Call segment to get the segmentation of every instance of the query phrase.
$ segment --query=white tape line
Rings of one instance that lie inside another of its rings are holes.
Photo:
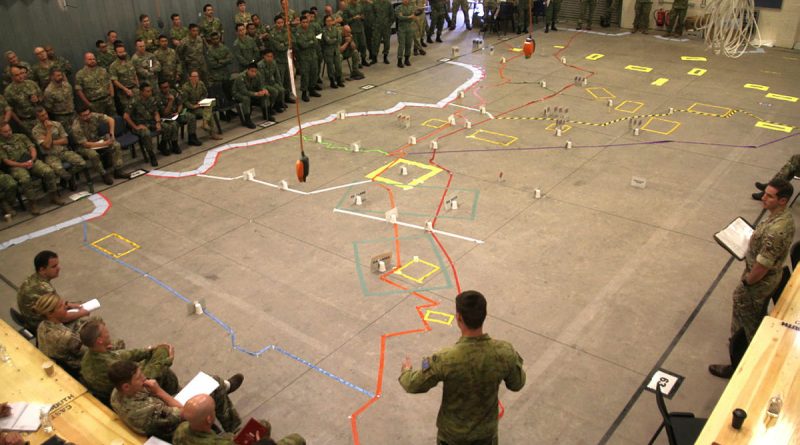
[[[430,231],[430,232],[445,236],[459,239],[483,245],[484,241],[436,229],[429,230],[426,227],[413,224],[396,221],[395,224],[404,227],[425,231]],[[335,208],[332,210],[336,213],[341,213],[365,218],[386,223],[386,219],[379,217],[341,209]]]

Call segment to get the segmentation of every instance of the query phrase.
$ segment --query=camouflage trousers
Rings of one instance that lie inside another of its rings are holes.
[[[58,115],[54,114],[50,114],[51,119],[60,123],[61,123],[65,130],[68,134],[72,135],[72,124],[75,118],[75,113],[69,114],[60,114]]]
[[[780,271],[771,271],[760,281],[752,285],[746,286],[741,282],[733,292],[733,305],[731,327],[731,338],[741,329],[744,330],[748,343],[751,341],[757,330],[764,315],[764,306],[768,299],[776,288],[780,281],[781,275]]]
[[[421,43],[422,43],[422,39],[426,37],[427,33],[427,21],[424,13],[414,20],[412,25],[414,30],[414,39],[413,44],[414,48],[418,50],[423,49]]]
[[[496,434],[493,438],[489,438],[480,440],[473,440],[466,442],[459,442],[455,443],[453,442],[449,442],[440,435],[438,435],[437,440],[437,445],[498,445],[498,437]]]
[[[248,96],[237,96],[235,100],[241,104],[244,117],[249,117],[251,114],[251,109],[254,104],[264,109],[265,113],[269,105],[269,97],[267,96],[252,97]],[[307,81],[313,86],[313,81],[309,80]]]
[[[122,168],[122,158],[121,147],[119,143],[115,141],[111,146],[101,149],[81,148],[76,151],[89,162],[90,166],[98,173],[102,175],[106,172],[102,162],[102,156],[110,156],[111,165],[114,170]],[[98,165],[93,164],[96,157]]]
[[[773,179],[783,179],[789,181],[791,181],[794,176],[800,174],[800,154],[798,155],[793,155],[790,159],[774,177]]]
[[[383,44],[383,52],[384,56],[388,56],[390,47],[391,29],[391,24],[377,23],[373,26],[372,45],[372,56],[377,57],[381,43]]]
[[[106,95],[106,97],[98,99],[94,101],[90,101],[90,111],[98,113],[102,113],[112,117],[117,114],[112,97]]]
[[[184,121],[187,125],[189,135],[196,135],[197,129],[197,120],[201,119],[211,135],[215,135],[218,132],[214,122],[212,114],[212,107],[201,107],[193,110],[185,109],[179,120],[182,124]]]
[[[46,190],[52,192],[57,191],[57,185],[58,177],[52,168],[44,162],[38,159],[33,162],[33,166],[29,169],[18,167],[12,167],[9,173],[16,181],[24,196],[30,200],[35,199],[36,191],[31,179],[31,176],[42,179],[45,185]]]
[[[0,201],[7,204],[13,205],[16,198],[17,188],[17,183],[12,176],[4,173],[0,173]]]
[[[464,17],[464,23],[467,28],[471,27],[470,21],[469,10],[469,4],[468,0],[452,0],[452,27],[457,23],[457,16],[460,9],[463,13]]]
[[[128,96],[124,91],[120,90],[116,90],[116,96],[120,106],[123,111],[127,109],[129,104],[139,95],[139,90],[136,86],[129,89],[132,91],[132,95]]]
[[[213,376],[215,380],[219,383],[219,387],[210,394],[215,403],[215,411],[216,417],[223,429],[227,432],[235,432],[241,425],[241,419],[231,400],[229,399],[227,390],[224,382],[219,376]]]
[[[177,394],[180,389],[177,377],[171,369],[172,361],[169,357],[169,352],[167,348],[163,347],[159,347],[154,350],[150,358],[139,363],[143,374],[146,378],[156,380],[161,388],[169,394],[173,395]]]
[[[338,82],[343,80],[342,71],[342,58],[341,54],[336,47],[328,48],[324,51],[324,60],[328,78],[333,82]],[[372,53],[377,54],[374,50]]]
[[[67,147],[59,146],[54,146],[51,150],[46,153],[43,160],[61,179],[70,179],[73,174],[83,170],[86,166],[85,160],[77,153],[68,149]],[[65,162],[71,165],[69,171],[65,169],[63,163]]]

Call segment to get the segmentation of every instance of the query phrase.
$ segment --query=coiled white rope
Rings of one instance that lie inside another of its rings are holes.
[[[756,22],[754,0],[709,0],[707,4],[707,15],[701,19],[703,25],[696,28],[704,31],[706,45],[717,54],[723,53],[726,57],[737,58],[747,51],[748,46],[761,47],[761,36]],[[757,37],[757,43],[752,43],[753,36]]]

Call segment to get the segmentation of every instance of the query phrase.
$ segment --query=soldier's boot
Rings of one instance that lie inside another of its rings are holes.
[[[256,127],[256,125],[252,122],[251,118],[252,117],[248,114],[244,116],[244,124],[247,128],[251,129],[255,129]]]
[[[308,102],[310,101],[309,96],[307,91],[303,91],[302,94],[302,99],[304,102]]]
[[[546,24],[544,32],[547,33],[549,33],[549,28],[550,28],[549,24]]]
[[[32,215],[37,216],[41,214],[41,211],[38,206],[36,202],[36,201],[31,199],[31,200],[26,201],[27,210],[32,214]]]
[[[404,65],[407,66],[411,66],[410,59],[409,55],[408,57],[407,55],[404,60]]]
[[[334,79],[330,79],[330,87],[333,89],[338,89],[338,85],[336,81]]]
[[[370,64],[373,65],[377,64],[378,62],[377,55],[372,55],[370,59]]]
[[[61,206],[68,204],[70,201],[67,199],[63,198],[58,195],[58,192],[54,191],[55,192],[50,192],[50,201],[54,204]]]
[[[344,88],[345,86],[345,84],[342,78],[340,77],[337,83],[338,85],[338,87]]]
[[[383,57],[383,63],[386,64],[390,64],[389,60],[388,59],[388,54],[384,54]]]
[[[113,185],[114,181],[113,177],[113,173],[110,171],[106,171],[102,176],[103,180],[106,185]]]
[[[768,184],[767,183],[755,182],[755,186],[758,190],[763,191],[765,190]]]
[[[437,32],[437,35],[435,41],[438,43],[442,43],[441,34],[440,32]]]
[[[419,55],[419,51],[415,46],[413,50],[413,55],[415,55],[415,56]]]
[[[6,221],[10,222],[10,221],[16,214],[16,212],[12,206],[7,202],[3,201],[0,205],[2,206],[2,210]]]
[[[400,58],[398,58],[397,61],[397,67],[402,68],[404,68],[403,60]]]
[[[420,39],[420,43],[422,47],[427,47],[427,45],[424,38],[423,40],[422,36]],[[430,37],[428,37],[428,40],[430,40]],[[432,43],[431,41],[430,43]]]
[[[286,94],[285,98],[285,102],[289,104],[295,104],[296,102],[295,98],[293,98],[290,94]]]
[[[154,167],[158,166],[158,162],[155,153],[152,151],[147,151],[145,157],[149,159],[150,165]]]
[[[180,154],[183,152],[182,151],[177,141],[171,141],[170,144],[172,153],[176,154]]]
[[[556,29],[556,24],[554,19],[550,27],[550,29],[555,32],[556,31],[558,31],[557,27]]]
[[[582,27],[581,23],[578,23],[576,27],[576,30],[581,30],[582,28]]]
[[[426,39],[427,43],[432,43],[430,44],[434,43],[432,39],[432,34],[428,34]]]
[[[129,179],[129,176],[124,173],[124,172],[120,170],[115,168],[113,172],[113,174],[114,178],[119,179]]]
[[[312,89],[309,94],[310,96],[315,97],[321,97],[321,96],[317,91],[316,89]]]
[[[160,141],[158,145],[158,149],[161,154],[165,156],[169,156],[170,152],[168,146],[167,147],[167,142],[162,140],[163,141]]]
[[[419,55],[423,55],[422,56],[426,55],[426,51],[422,49],[419,49]]]
[[[200,141],[195,133],[193,133],[188,135],[188,145],[193,146],[201,146],[202,142]],[[212,136],[213,138],[213,133]]]

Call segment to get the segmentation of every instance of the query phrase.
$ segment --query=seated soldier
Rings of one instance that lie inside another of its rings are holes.
[[[66,205],[68,201],[59,197],[57,189],[58,177],[51,167],[37,158],[37,152],[35,146],[27,136],[13,133],[8,123],[0,123],[0,159],[8,170],[10,175],[15,179],[22,193],[27,199],[28,210],[34,215],[40,215],[36,202],[36,191],[31,176],[42,179],[49,194],[52,203],[59,205]]]
[[[118,416],[133,430],[137,433],[149,436],[155,436],[169,441],[183,418],[183,405],[172,397],[169,392],[162,389],[156,380],[148,379],[139,364],[129,360],[118,360],[109,367],[108,378],[114,387],[111,397],[111,406]],[[226,380],[215,377],[219,385],[211,394],[216,406],[215,411],[224,430],[232,432],[238,429],[241,423],[239,416],[228,396],[239,388],[243,380],[242,374],[237,374]]]
[[[152,166],[159,166],[153,148],[153,137],[159,132],[163,133],[158,146],[159,151],[165,156],[171,155],[166,142],[173,139],[172,134],[178,130],[174,122],[168,122],[162,123],[157,99],[153,95],[153,87],[146,83],[141,85],[139,94],[130,102],[123,116],[131,131],[139,137],[142,147]]]
[[[240,73],[236,78],[233,85],[233,91],[234,99],[241,104],[244,124],[247,128],[255,129],[256,127],[251,118],[251,108],[254,102],[261,107],[264,119],[269,120],[274,122],[274,118],[270,115],[268,106],[269,92],[263,85],[261,76],[259,75],[256,63],[251,63],[244,72]]]
[[[210,134],[211,139],[220,140],[223,138],[217,133],[217,128],[212,116],[213,110],[211,106],[200,106],[199,102],[204,99],[208,98],[208,91],[204,83],[200,79],[199,71],[191,71],[188,81],[184,83],[181,89],[181,98],[183,101],[184,113],[188,127],[188,141],[189,145],[201,146],[202,144],[198,138],[196,132],[197,125],[196,120],[202,119],[203,125]]]
[[[58,255],[54,252],[45,250],[38,253],[34,258],[34,264],[35,272],[27,278],[19,287],[17,294],[17,306],[24,320],[24,327],[33,333],[37,332],[38,325],[44,318],[33,309],[41,296],[57,292],[51,282],[60,275],[60,265]],[[87,315],[80,312],[68,312],[64,318],[63,322],[70,322]],[[72,303],[67,303],[67,309],[80,309],[80,304]]]
[[[70,182],[71,188],[75,189],[72,179],[72,175],[85,169],[87,164],[83,158],[68,147],[69,142],[67,133],[61,123],[49,119],[48,111],[41,107],[37,107],[35,112],[37,121],[32,130],[32,134],[42,151],[44,161],[62,180]],[[71,168],[69,172],[63,167],[62,161],[71,164]],[[95,153],[95,162],[100,165],[99,159]]]
[[[162,118],[163,125],[174,125],[177,129],[171,133],[172,138],[166,141],[173,154],[181,154],[182,152],[179,146],[177,126],[181,123],[180,118],[182,111],[182,101],[178,92],[172,88],[169,81],[165,80],[159,83],[159,94],[156,96],[159,104],[159,113]],[[162,137],[162,141],[167,137],[165,133]]]
[[[16,217],[16,210],[13,208],[17,199],[17,192],[18,188],[17,183],[11,176],[0,171],[0,208],[7,223],[10,222],[15,215]]]
[[[285,101],[285,90],[283,86],[280,69],[274,59],[274,52],[270,49],[266,49],[261,52],[262,58],[257,64],[259,72],[262,78],[262,82],[269,93],[270,107],[274,113],[282,113],[287,107]]]
[[[176,394],[180,388],[177,377],[170,368],[172,364],[174,355],[174,348],[168,344],[161,344],[140,349],[126,349],[116,350],[113,345],[108,328],[102,320],[90,320],[79,330],[81,341],[88,349],[81,362],[81,375],[86,386],[98,399],[108,404],[114,386],[108,377],[108,370],[113,363],[122,360],[129,360],[138,362],[142,367],[143,373],[149,378],[158,380],[160,385],[170,394]]]
[[[216,407],[213,397],[202,394],[190,398],[183,407],[182,416],[185,421],[178,426],[172,437],[172,445],[200,445],[204,444],[227,445],[234,445],[234,436],[230,433],[217,434],[211,430],[215,420],[215,411]],[[305,445],[305,439],[296,433],[286,436],[278,441],[277,445]],[[262,437],[255,445],[273,445],[277,443],[271,437],[271,425],[265,421],[260,421],[267,429],[266,437]]]
[[[361,62],[360,54],[353,39],[352,32],[349,25],[345,25],[342,30],[343,38],[343,42],[339,49],[342,55],[343,61],[348,61],[350,76],[345,80],[357,80],[364,79],[364,75],[359,69]]]
[[[72,122],[72,134],[76,143],[81,147],[77,151],[86,159],[91,157],[90,151],[102,156],[110,156],[114,178],[123,179],[128,177],[121,171],[122,165],[121,145],[114,139],[115,125],[115,120],[111,117],[101,113],[94,113],[86,106],[82,104],[78,108],[78,117]],[[105,182],[109,185],[113,183],[113,179]],[[101,134],[101,127],[104,123],[105,127]],[[107,173],[102,176],[106,179]]]
[[[33,308],[43,319],[37,329],[37,345],[40,351],[55,362],[76,379],[80,379],[80,364],[86,349],[81,343],[78,331],[88,319],[80,319],[67,323],[70,315],[74,314],[80,317],[85,317],[89,315],[88,311],[80,307],[73,312],[68,312],[67,302],[59,297],[57,293],[48,293],[39,298]]]

